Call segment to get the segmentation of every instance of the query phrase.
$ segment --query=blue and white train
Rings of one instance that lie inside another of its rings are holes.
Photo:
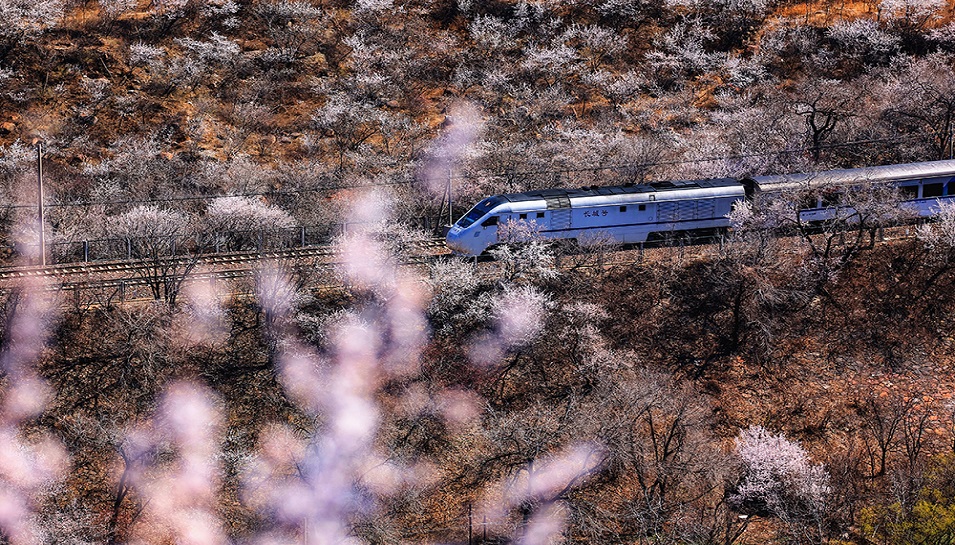
[[[752,198],[758,193],[808,192],[814,200],[803,205],[800,214],[804,221],[822,221],[832,216],[832,207],[827,201],[828,192],[843,187],[865,184],[892,184],[898,187],[904,204],[922,217],[936,214],[939,199],[955,199],[955,160],[948,160],[809,173],[686,181],[667,181],[644,184],[573,189],[548,189],[486,197],[449,228],[446,239],[448,247],[457,254],[478,255],[499,242],[499,226],[508,220],[534,222],[540,235],[547,239],[571,239],[582,240],[600,235],[622,244],[641,243],[653,238],[674,234],[723,230],[729,227],[728,215],[735,202]]]

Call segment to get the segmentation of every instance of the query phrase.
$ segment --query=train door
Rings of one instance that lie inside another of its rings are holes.
[[[562,195],[553,197],[545,198],[547,208],[550,213],[549,231],[562,231],[572,229],[572,212],[570,199],[566,196]]]

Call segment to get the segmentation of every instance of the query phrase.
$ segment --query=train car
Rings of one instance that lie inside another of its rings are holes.
[[[922,218],[937,213],[940,200],[955,200],[955,160],[948,160],[807,173],[689,181],[659,182],[638,185],[541,190],[488,197],[476,205],[448,230],[447,245],[457,254],[478,255],[500,242],[498,226],[507,221],[535,222],[541,236],[548,239],[582,239],[600,234],[620,243],[639,243],[660,235],[720,229],[729,227],[728,215],[734,203],[761,194],[797,193],[803,198],[799,213],[802,221],[819,223],[837,217],[838,193],[849,188],[875,187],[880,184],[893,184],[899,188],[902,204]]]
[[[955,199],[955,160],[936,161],[845,169],[810,173],[758,176],[742,179],[744,185],[753,185],[759,192],[771,194],[776,193],[801,193],[809,198],[803,200],[800,210],[801,220],[809,223],[826,221],[834,216],[834,203],[838,201],[838,193],[849,187],[872,187],[882,184],[892,184],[899,188],[902,204],[921,218],[937,214],[939,200]]]
[[[447,245],[457,254],[478,255],[499,242],[499,226],[508,221],[534,222],[539,233],[545,239],[582,239],[600,235],[621,243],[640,243],[655,235],[678,232],[724,229],[728,226],[727,215],[735,202],[746,197],[744,185],[734,178],[664,182],[637,185],[541,190],[488,197],[477,204],[450,228],[447,234]]]

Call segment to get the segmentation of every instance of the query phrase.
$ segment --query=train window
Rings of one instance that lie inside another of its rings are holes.
[[[544,212],[538,212],[536,215],[537,218],[544,218],[545,215]]]
[[[943,176],[939,177],[926,178],[922,180],[923,184],[932,183],[939,183],[944,184],[948,182],[953,182],[955,179],[951,176]]]
[[[498,224],[499,217],[497,216],[492,216],[480,224],[484,227],[494,226]]]
[[[627,206],[620,206],[619,211],[622,212],[626,212],[627,210]]]
[[[526,220],[527,218],[527,214],[525,213],[521,214],[519,216],[520,221],[521,220]]]
[[[638,206],[638,210],[640,211],[644,211],[646,210],[646,206],[645,204],[641,204]]]
[[[928,183],[923,185],[923,198],[928,198],[941,197],[943,194],[943,183],[934,183],[928,184]]]
[[[947,185],[947,196],[955,196],[955,181],[951,182],[950,181]]]
[[[904,185],[900,187],[900,191],[902,196],[904,200],[914,199],[918,198],[918,185]]]
[[[458,221],[458,225],[463,228],[467,228],[498,205],[507,201],[503,197],[495,196],[487,199],[475,206],[463,217]]]

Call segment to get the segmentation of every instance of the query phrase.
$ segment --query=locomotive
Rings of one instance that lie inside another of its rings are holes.
[[[576,189],[548,189],[491,196],[480,201],[448,229],[446,243],[454,253],[462,255],[479,255],[500,241],[500,226],[509,221],[533,222],[536,231],[545,239],[585,240],[597,236],[622,244],[641,243],[667,235],[722,231],[729,227],[728,215],[736,202],[755,198],[758,193],[779,194],[804,190],[813,197],[801,203],[799,212],[801,219],[808,222],[820,222],[832,217],[833,205],[828,196],[839,189],[860,184],[890,184],[897,187],[903,203],[918,216],[927,217],[937,213],[939,199],[955,201],[955,160],[936,161],[792,174],[698,180],[666,181],[601,187],[593,186]]]

